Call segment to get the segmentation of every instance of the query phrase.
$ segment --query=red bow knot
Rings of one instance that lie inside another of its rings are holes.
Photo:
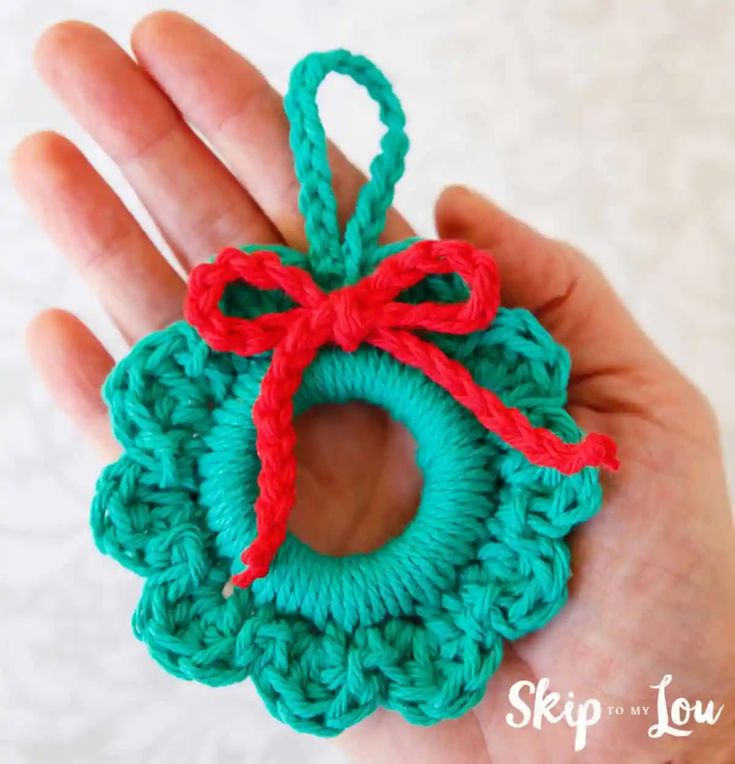
[[[330,331],[329,340],[347,352],[354,352],[362,344],[367,341],[376,326],[378,318],[377,306],[365,306],[359,302],[359,294],[353,288],[345,287],[327,295],[323,305],[325,309],[322,315]]]
[[[476,384],[466,368],[412,332],[422,330],[461,335],[487,328],[499,307],[500,285],[496,264],[491,256],[461,241],[421,241],[382,261],[373,272],[357,283],[324,293],[304,269],[283,264],[275,252],[263,251],[246,254],[234,248],[224,249],[212,264],[198,265],[191,274],[185,308],[186,318],[214,350],[248,356],[274,351],[252,411],[261,470],[258,479],[260,493],[255,505],[257,537],[241,557],[248,568],[233,578],[233,583],[242,587],[265,575],[286,534],[288,517],[295,500],[295,433],[293,427],[293,397],[300,385],[303,373],[320,348],[331,343],[350,353],[366,343],[385,351],[403,363],[419,369],[477,417],[480,422],[509,445],[521,451],[532,463],[572,474],[586,467],[618,468],[614,443],[608,436],[592,433],[576,444],[565,443],[549,430],[534,427],[519,410],[507,408],[494,393]],[[248,319],[224,315],[218,306],[228,285],[239,280],[261,290],[282,290],[296,305],[289,310]],[[460,303],[408,303],[395,301],[399,295],[429,275],[457,273],[469,287],[469,299]]]

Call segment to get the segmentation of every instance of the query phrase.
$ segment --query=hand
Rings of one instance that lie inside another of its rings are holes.
[[[574,358],[569,411],[584,430],[608,433],[617,440],[623,468],[615,477],[604,476],[605,503],[600,515],[571,535],[574,573],[569,604],[546,629],[506,647],[506,656],[482,703],[466,717],[429,728],[411,727],[396,715],[382,710],[339,738],[354,756],[365,761],[565,761],[572,758],[572,733],[564,724],[517,730],[506,725],[509,687],[518,680],[547,676],[562,695],[573,689],[577,699],[597,697],[603,705],[654,705],[653,685],[666,673],[674,674],[674,694],[726,704],[717,726],[700,726],[690,737],[649,740],[650,717],[604,717],[590,732],[585,761],[732,761],[735,749],[735,542],[714,418],[702,396],[665,360],[637,326],[593,264],[564,243],[549,240],[464,188],[450,188],[440,197],[435,215],[440,236],[466,239],[493,252],[502,272],[504,304],[529,308]],[[158,13],[144,19],[133,31],[134,61],[103,32],[82,23],[63,23],[44,33],[35,54],[41,74],[84,127],[118,165],[160,229],[182,269],[187,270],[227,244],[284,243],[306,249],[281,99],[254,67],[197,24],[175,13]],[[38,219],[87,280],[129,343],[179,318],[186,285],[107,184],[70,142],[51,132],[27,137],[14,152],[14,181]],[[299,419],[299,496],[290,529],[324,553],[341,554],[372,549],[403,528],[417,507],[421,486],[410,434],[368,405],[352,404],[309,412]],[[99,389],[114,361],[90,330],[69,313],[53,309],[38,316],[29,328],[29,350],[52,395],[107,458],[117,454]],[[331,158],[342,213],[348,215],[363,179],[335,148]],[[408,224],[391,211],[384,237],[390,241],[412,235]],[[204,135],[215,151],[198,138],[190,124]]]

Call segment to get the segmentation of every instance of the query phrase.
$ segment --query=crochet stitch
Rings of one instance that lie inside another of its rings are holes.
[[[545,625],[565,602],[570,568],[565,535],[599,509],[602,497],[596,467],[617,468],[614,445],[605,435],[582,435],[565,410],[569,357],[526,310],[499,308],[499,279],[492,257],[462,242],[405,241],[379,247],[378,241],[408,147],[402,110],[386,79],[367,59],[342,51],[309,55],[294,69],[285,103],[310,254],[279,246],[229,248],[191,273],[186,318],[140,341],[114,369],[104,388],[114,431],[125,452],[100,475],[92,508],[92,526],[97,546],[146,579],[132,627],[154,657],[171,674],[217,686],[251,678],[273,715],[299,730],[325,735],[336,734],[382,705],[421,725],[460,715],[477,703],[502,656],[502,639],[513,640]],[[424,482],[418,513],[402,534],[372,553],[338,558],[319,554],[286,531],[295,496],[294,416],[317,404],[354,400],[380,405],[414,434]],[[387,131],[342,239],[315,92],[331,71],[351,75],[377,102]]]

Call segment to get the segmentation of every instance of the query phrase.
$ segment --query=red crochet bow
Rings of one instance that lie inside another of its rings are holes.
[[[296,462],[294,452],[293,397],[300,385],[304,371],[323,345],[333,344],[351,353],[365,342],[387,352],[402,363],[420,369],[508,445],[522,452],[530,462],[571,475],[585,467],[618,468],[614,441],[603,434],[589,434],[578,444],[567,444],[546,428],[535,428],[519,410],[506,407],[496,395],[475,383],[466,368],[412,332],[416,329],[460,335],[487,328],[499,307],[500,285],[496,264],[491,256],[461,241],[421,241],[381,262],[374,271],[359,282],[325,293],[304,269],[284,265],[273,251],[262,251],[246,254],[232,247],[222,251],[213,264],[201,264],[191,273],[185,309],[186,318],[214,350],[248,356],[274,351],[252,412],[261,467],[258,482],[260,493],[255,505],[257,536],[241,558],[248,568],[233,578],[233,584],[243,587],[266,575],[276,552],[285,539],[288,517],[295,501]],[[298,307],[249,319],[224,316],[218,306],[227,286],[237,280],[263,290],[281,289]],[[458,274],[470,289],[466,302],[452,304],[432,303],[411,304],[395,301],[400,294],[430,274]]]

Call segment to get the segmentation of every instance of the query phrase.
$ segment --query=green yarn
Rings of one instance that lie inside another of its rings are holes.
[[[299,206],[304,218],[314,276],[321,285],[332,288],[356,281],[369,270],[370,257],[384,228],[386,214],[393,200],[394,187],[403,174],[405,157],[408,150],[408,139],[404,131],[406,121],[401,105],[384,75],[367,59],[344,50],[309,55],[294,67],[284,105],[291,126],[290,141],[294,159],[296,175],[300,185]],[[317,90],[328,74],[333,72],[347,75],[364,87],[380,108],[380,118],[387,130],[381,141],[382,153],[375,158],[370,167],[370,179],[360,191],[354,212],[345,229],[344,240],[341,244],[336,201],[333,191],[331,170],[328,163],[326,135],[320,119],[316,101]]]
[[[465,713],[481,699],[502,655],[502,641],[517,639],[545,625],[566,601],[570,562],[564,536],[600,509],[601,495],[597,470],[585,469],[571,477],[533,465],[486,430],[468,412],[420,372],[369,346],[347,354],[335,348],[324,348],[306,372],[295,401],[299,413],[319,403],[364,400],[385,409],[413,433],[425,485],[416,516],[401,535],[373,553],[337,558],[322,555],[290,535],[267,576],[246,589],[224,590],[255,530],[254,511],[259,467],[251,412],[270,354],[249,358],[214,351],[182,320],[141,340],[115,368],[103,388],[114,432],[125,452],[100,475],[90,517],[98,548],[146,579],[132,626],[155,660],[174,676],[219,686],[251,678],[272,714],[298,730],[333,736],[383,705],[416,724],[429,724]],[[286,247],[243,247],[276,250],[284,262],[305,268],[328,287],[355,281],[387,256],[412,242],[376,245],[406,151],[403,113],[386,80],[366,59],[338,51],[308,57],[295,69],[286,103],[310,249],[309,257]],[[547,427],[569,442],[582,435],[565,409],[570,358],[527,311],[501,308],[489,329],[466,336],[430,335],[446,354],[464,364],[476,380],[525,413],[535,425]],[[381,117],[388,128],[382,148],[341,241],[323,132],[314,101],[317,87],[329,70],[351,75],[381,104]],[[224,312],[251,317],[288,308],[287,297],[235,284],[223,297]],[[467,294],[461,279],[430,277],[409,292],[406,300],[459,301]]]

